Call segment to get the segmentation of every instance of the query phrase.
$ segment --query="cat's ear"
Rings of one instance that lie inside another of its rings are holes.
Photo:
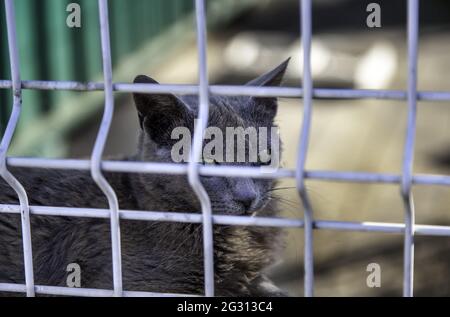
[[[277,112],[278,105],[277,98],[271,97],[252,97],[249,102],[251,109],[246,109],[247,111],[249,110],[253,113],[254,117],[267,122],[272,122]],[[270,71],[251,81],[246,84],[252,86],[262,86],[266,87],[271,86],[280,86],[290,60],[289,58]]]
[[[266,73],[254,79],[247,83],[247,85],[252,86],[280,86],[290,60],[290,57],[273,69]]]
[[[173,129],[177,127],[190,127],[193,123],[194,116],[191,110],[182,100],[171,94],[156,94],[134,93],[133,95],[136,108],[138,113],[140,126],[150,137],[153,141],[161,145],[167,145],[171,143],[171,134]],[[158,82],[151,78],[144,75],[139,75],[134,79],[134,83],[153,84],[158,84]]]

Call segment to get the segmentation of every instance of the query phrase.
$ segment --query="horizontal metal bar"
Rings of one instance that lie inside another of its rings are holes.
[[[405,224],[401,223],[392,223],[370,222],[356,222],[334,221],[320,220],[315,222],[315,229],[322,229],[339,230],[346,231],[369,232],[392,233],[399,234],[403,234],[405,229]],[[422,225],[415,225],[415,234],[423,235],[428,236],[450,236],[450,226]]]
[[[401,181],[401,175],[382,173],[359,172],[345,171],[305,171],[306,175],[305,178],[315,180],[344,182],[365,183],[399,184]],[[417,174],[413,176],[412,181],[413,185],[427,185],[450,186],[450,175]]]
[[[306,178],[321,180],[327,180],[331,181],[336,180],[340,181],[355,182],[381,183],[390,183],[395,184],[399,183],[401,178],[399,175],[387,174],[376,173],[362,172],[350,172],[328,171],[306,171],[305,179]]]
[[[407,92],[400,90],[380,90],[358,89],[343,89],[315,88],[313,91],[313,97],[323,99],[374,99],[397,100],[407,100]],[[228,95],[232,96],[241,95],[294,98],[299,98],[303,97],[303,89],[294,87],[263,87],[224,85],[210,85],[209,92],[214,95]],[[171,93],[181,95],[194,95],[198,94],[198,85],[162,84],[143,84],[121,83],[113,83],[113,90],[117,92],[132,93],[132,92],[149,93]],[[22,89],[49,90],[90,91],[100,91],[104,90],[104,84],[100,82],[53,81],[34,81],[22,81]],[[424,101],[450,101],[450,91],[421,91],[417,93],[417,99]],[[12,82],[9,80],[0,80],[0,89],[12,89]]]
[[[297,219],[266,217],[237,216],[225,215],[213,215],[213,224],[224,225],[259,226],[264,227],[302,227],[304,221]],[[120,219],[132,220],[153,221],[191,223],[202,223],[202,215],[199,213],[187,213],[171,212],[149,211],[119,210],[119,215]],[[103,218],[109,218],[109,209],[81,208],[60,207],[40,206],[30,206],[30,214],[35,215],[61,216],[76,217]],[[20,210],[18,205],[10,205],[0,204],[0,213],[7,213],[18,214]]]
[[[180,175],[187,174],[187,164],[147,162],[103,161],[101,166],[103,171],[116,172],[145,173]],[[294,177],[294,172],[289,170],[280,169],[271,173],[261,173],[261,169],[257,167],[227,166],[199,166],[200,175],[213,176],[242,177],[266,178],[270,179],[277,178],[287,178]],[[15,158],[9,157],[7,161],[8,166],[18,167],[41,168],[67,169],[82,170],[89,170],[90,160],[76,160],[29,158]]]
[[[450,186],[450,176],[444,175],[443,175],[442,175],[420,174],[422,175],[414,175],[412,181],[413,185],[439,185]]]
[[[399,184],[402,176],[393,174],[364,172],[338,171],[305,171],[305,178],[313,180],[366,183],[376,183]],[[101,166],[103,171],[114,172],[139,173],[148,173],[178,175],[182,175],[187,174],[187,164],[144,162],[103,161]],[[295,171],[288,169],[279,169],[271,173],[261,173],[261,169],[257,167],[227,166],[199,166],[200,175],[211,176],[236,177],[246,177],[272,179],[285,178],[295,178]],[[10,157],[7,160],[8,166],[15,167],[38,168],[62,169],[77,170],[90,170],[90,160],[60,159],[28,158]],[[450,175],[415,174],[413,177],[413,185],[429,185],[450,186]]]
[[[113,290],[100,289],[80,288],[75,288],[52,286],[35,285],[35,293],[45,295],[75,296],[84,297],[111,297],[115,294]],[[123,296],[126,297],[196,297],[196,295],[188,294],[157,293],[155,292],[127,291],[123,291]],[[11,292],[24,293],[27,287],[23,284],[0,283],[0,291],[7,292]]]
[[[304,219],[273,217],[236,216],[228,215],[213,215],[213,223],[217,225],[253,226],[266,227],[295,228],[304,228]],[[405,225],[401,223],[367,222],[333,221],[325,220],[314,220],[313,229],[323,229],[343,231],[368,232],[373,232],[403,234]],[[189,213],[150,211],[120,210],[119,215],[120,219],[128,220],[151,221],[189,223],[202,223],[202,215],[199,213]],[[108,219],[110,214],[108,209],[81,208],[65,207],[35,206],[30,206],[30,212],[32,215],[98,218]],[[415,234],[430,236],[443,236],[450,237],[450,226],[426,225],[415,225]],[[10,205],[0,204],[0,213],[20,214],[20,205]]]

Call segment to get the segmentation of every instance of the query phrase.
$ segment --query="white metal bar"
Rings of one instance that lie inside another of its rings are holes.
[[[194,134],[190,161],[188,165],[188,177],[189,183],[198,197],[201,204],[203,235],[204,278],[205,290],[205,296],[209,297],[214,296],[214,263],[213,232],[211,202],[208,195],[199,178],[199,164],[202,154],[204,132],[208,125],[209,109],[209,96],[207,62],[207,53],[206,49],[207,41],[206,18],[206,10],[204,0],[196,0],[195,5],[196,27],[197,39],[199,88],[198,92],[199,96],[199,108],[198,119]]]
[[[402,223],[394,223],[372,222],[357,222],[337,221],[319,220],[315,220],[314,225],[315,230],[323,229],[343,231],[366,232],[393,233],[391,234],[404,234],[405,230],[405,225]],[[440,236],[449,237],[450,233],[450,226],[444,226],[416,225],[416,234],[427,236]]]
[[[414,149],[416,129],[417,105],[417,70],[418,48],[418,30],[419,4],[419,0],[408,0],[407,24],[408,34],[408,89],[407,93],[408,109],[408,113],[407,128],[404,149],[401,191],[405,209],[405,226],[404,249],[404,270],[403,293],[404,297],[413,297],[414,261],[414,227],[415,217],[414,202],[412,192]]]
[[[105,144],[106,142],[114,112],[114,102],[112,84],[112,69],[109,25],[108,16],[108,0],[98,0],[99,10],[100,28],[101,38],[102,56],[104,79],[105,103],[103,116],[94,147],[91,158],[91,174],[93,179],[104,193],[107,198],[110,210],[111,241],[114,294],[116,296],[122,296],[122,278],[121,255],[120,237],[119,214],[118,200],[114,190],[102,174],[101,167],[101,161]]]
[[[285,227],[294,228],[303,226],[303,221],[299,219],[295,219],[274,217],[259,217],[243,216],[221,215],[213,215],[213,223],[217,225],[259,226],[262,227]],[[147,211],[125,210],[119,210],[119,215],[120,219],[130,220],[151,221],[191,223],[202,223],[202,213],[196,213],[167,212],[157,211]],[[41,206],[31,206],[30,211],[32,215],[39,215],[76,217],[99,218],[109,218],[109,209],[85,208],[63,207]],[[10,213],[15,214],[20,213],[20,206],[14,205],[0,204],[0,213]]]
[[[304,227],[303,219],[272,217],[236,216],[228,215],[213,215],[213,224],[220,225],[252,226],[267,227],[300,228]],[[401,234],[404,233],[405,224],[401,223],[367,222],[332,221],[324,220],[315,220],[313,230],[323,229],[348,231],[395,233]],[[202,217],[201,213],[166,212],[157,211],[119,210],[119,219],[145,221],[175,222],[186,223],[202,223]],[[93,218],[102,218],[106,219],[110,217],[110,213],[109,209],[84,208],[41,206],[30,206],[30,211],[31,215],[48,216],[82,217]],[[415,225],[415,230],[416,234],[430,236],[443,236],[450,237],[450,226],[424,225]],[[20,214],[20,205],[14,205],[0,204],[0,213]]]
[[[13,0],[5,0],[5,8],[7,25],[8,43],[11,70],[13,94],[13,105],[12,112],[0,145],[0,174],[5,181],[13,188],[19,198],[20,206],[22,233],[22,240],[23,246],[25,279],[27,296],[31,297],[35,295],[34,286],[34,279],[31,234],[28,198],[25,190],[18,180],[8,171],[6,163],[7,152],[9,147],[21,113],[22,99],[20,76],[19,56],[17,44],[15,13]]]
[[[298,149],[297,167],[296,174],[296,180],[297,188],[303,204],[304,210],[304,272],[305,276],[304,281],[304,295],[311,298],[314,294],[314,262],[313,239],[313,212],[311,203],[305,185],[305,168],[311,127],[312,111],[312,99],[313,89],[311,65],[312,20],[312,8],[311,0],[301,0],[300,6],[301,10],[301,37],[303,48],[303,121]]]
[[[210,85],[209,90],[210,94],[215,95],[276,97],[297,98],[303,98],[303,89],[295,87],[262,87],[246,86],[224,85]],[[386,90],[352,89],[320,88],[315,88],[313,91],[313,98],[322,99],[373,99],[396,100],[407,100],[407,92],[399,90]],[[145,84],[123,83],[113,83],[113,90],[118,92],[127,93],[170,93],[182,95],[191,94],[198,94],[198,85],[166,84]],[[90,91],[104,91],[104,84],[100,82],[53,81],[29,80],[27,81],[22,81],[22,89],[49,90]],[[450,101],[450,91],[421,91],[417,93],[417,99],[425,101]],[[0,89],[12,89],[12,82],[9,80],[0,80]]]
[[[446,175],[441,175],[421,174],[417,174],[419,175],[414,175],[412,180],[414,185],[439,185],[450,186],[450,176]]]
[[[374,183],[397,184],[401,184],[401,175],[380,173],[342,171],[330,171],[304,170],[304,178],[313,180],[364,183]],[[187,164],[148,162],[110,161],[102,161],[102,170],[110,172],[141,173],[152,173],[159,174],[180,175],[187,174]],[[225,166],[199,166],[199,174],[207,176],[246,177],[269,179],[290,178],[295,178],[296,174],[294,170],[286,169],[279,169],[272,173],[261,173],[259,167]],[[30,158],[7,157],[7,165],[13,167],[38,168],[60,169],[67,170],[90,170],[90,160],[62,159]],[[413,185],[427,185],[450,186],[450,175],[415,174],[412,180]]]
[[[37,285],[35,286],[37,294],[48,295],[70,296],[89,297],[110,297],[114,296],[114,290],[99,289],[79,288],[75,288],[52,286]],[[123,291],[123,296],[126,297],[196,297],[195,295],[189,294],[156,293],[154,292],[130,291]],[[21,293],[25,292],[26,286],[21,284],[0,283],[0,291],[7,292],[12,292]]]
[[[336,180],[345,182],[366,183],[389,183],[393,184],[400,183],[401,178],[400,175],[376,173],[362,172],[331,171],[305,171],[305,178],[310,179],[322,180],[327,181],[336,181]]]

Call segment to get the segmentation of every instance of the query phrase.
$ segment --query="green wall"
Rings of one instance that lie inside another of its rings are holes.
[[[101,71],[100,38],[97,0],[15,0],[17,30],[20,58],[22,80],[69,80],[86,81],[93,80]],[[175,22],[192,10],[193,1],[185,0],[109,0],[109,8],[113,65],[116,65],[122,58],[162,32]],[[18,129],[18,134],[22,132],[29,121],[44,115],[50,111],[70,92],[58,92],[34,91],[24,90],[23,95],[24,106]],[[0,79],[10,79],[6,24],[3,1],[0,1]],[[2,89],[0,93],[0,128],[3,133],[6,124],[11,106],[11,91]],[[81,8],[81,28],[69,28],[66,24],[66,19],[69,13],[66,8],[69,3],[79,3]]]

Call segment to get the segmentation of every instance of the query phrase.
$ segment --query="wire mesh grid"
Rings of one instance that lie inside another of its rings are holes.
[[[300,0],[301,28],[301,40],[303,48],[303,88],[232,86],[209,86],[208,81],[206,46],[207,46],[205,0],[195,0],[199,72],[199,85],[167,85],[112,83],[112,73],[108,15],[108,0],[98,0],[104,81],[88,83],[61,81],[21,81],[15,25],[14,0],[5,0],[8,42],[12,80],[0,80],[0,89],[12,89],[14,100],[12,111],[0,148],[0,175],[16,191],[20,205],[0,204],[0,213],[13,213],[21,215],[22,226],[25,284],[0,283],[0,291],[26,293],[28,297],[40,294],[84,296],[188,296],[192,294],[174,294],[131,291],[123,290],[122,283],[120,232],[120,220],[160,221],[202,224],[204,249],[204,295],[214,297],[213,225],[259,226],[266,227],[303,228],[305,241],[304,252],[304,296],[314,296],[314,263],[313,230],[320,229],[404,234],[404,257],[403,296],[413,296],[414,258],[414,235],[422,235],[450,237],[450,226],[420,225],[414,223],[414,202],[412,192],[412,185],[431,185],[450,186],[450,175],[413,174],[417,100],[450,101],[450,91],[417,91],[417,60],[418,56],[419,0],[408,0],[407,22],[408,44],[408,91],[339,89],[313,89],[311,66],[312,16],[312,0]],[[358,172],[345,172],[305,169],[313,108],[312,100],[317,97],[324,98],[377,99],[406,100],[408,105],[408,116],[401,174]],[[297,166],[295,170],[281,168],[271,173],[263,173],[257,167],[203,166],[196,163],[201,154],[202,138],[207,125],[210,94],[221,95],[238,95],[276,97],[295,97],[303,99],[303,121],[299,140]],[[112,119],[114,107],[113,91],[125,93],[156,93],[197,94],[199,98],[199,122],[194,133],[190,164],[179,164],[144,162],[102,161],[102,155]],[[93,91],[104,91],[105,97],[104,113],[90,160],[26,158],[7,157],[7,152],[20,115],[22,89]],[[113,290],[62,287],[35,285],[34,280],[31,241],[30,219],[33,215],[104,218],[110,219],[113,273]],[[215,176],[265,178],[296,178],[297,188],[305,211],[303,219],[213,215],[209,198],[200,180],[199,175]],[[404,223],[327,221],[314,219],[313,208],[304,185],[307,179],[360,183],[398,184],[404,205]],[[102,171],[137,173],[162,173],[170,175],[187,175],[189,183],[201,202],[201,213],[180,213],[157,211],[120,210],[115,192],[103,176]],[[108,199],[109,209],[96,209],[43,206],[30,206],[25,189],[7,169],[11,166],[18,167],[87,170]]]

